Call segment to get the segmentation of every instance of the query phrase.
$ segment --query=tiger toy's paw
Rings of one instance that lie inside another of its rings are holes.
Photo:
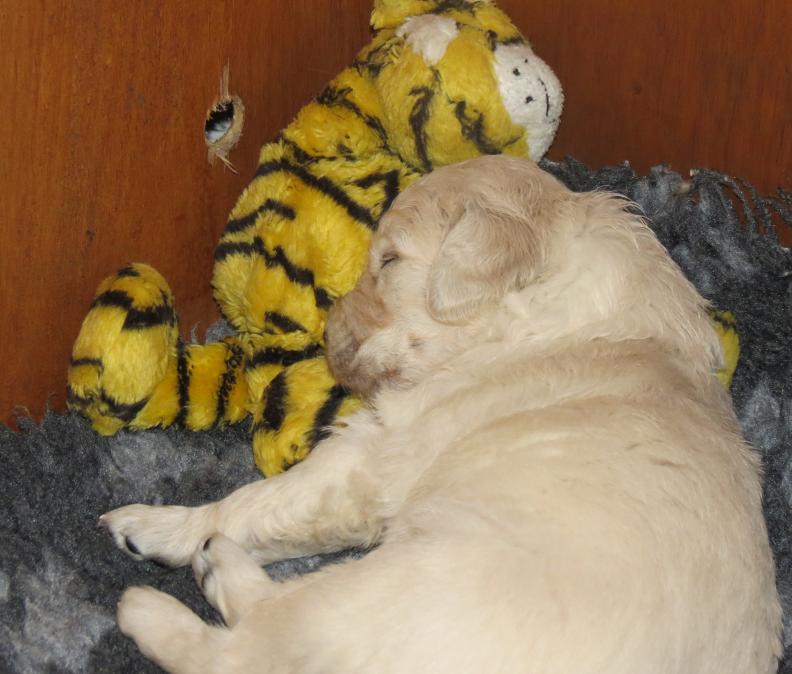
[[[316,444],[329,435],[338,418],[348,415],[360,405],[359,399],[335,381],[323,354],[318,350],[309,357],[289,365],[271,380],[261,397],[261,403],[254,412],[254,421],[252,427],[252,438],[255,462],[264,475],[270,477],[282,472],[305,458]]]
[[[143,264],[131,264],[104,280],[100,285],[74,345],[68,373],[68,403],[70,408],[89,418],[95,430],[108,435],[132,424],[164,381],[172,379],[172,387],[176,395],[176,370],[178,331],[172,293],[164,278],[155,269]]]

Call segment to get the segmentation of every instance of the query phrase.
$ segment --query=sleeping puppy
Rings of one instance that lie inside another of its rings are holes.
[[[248,485],[218,502],[196,508],[129,505],[101,517],[120,547],[137,557],[192,567],[206,598],[221,612],[227,627],[206,624],[176,599],[148,587],[129,588],[118,605],[118,623],[146,655],[169,672],[447,674],[772,674],[777,666],[781,617],[762,510],[758,458],[742,439],[727,393],[714,376],[721,353],[702,300],[627,201],[605,193],[573,194],[533,163],[492,155],[437,170],[405,190],[384,217],[372,242],[369,265],[355,290],[335,304],[327,323],[329,361],[340,382],[366,396],[370,404],[347,420],[304,461],[285,474]],[[282,583],[273,583],[259,565],[280,559],[338,550],[352,546],[374,547],[366,557]]]

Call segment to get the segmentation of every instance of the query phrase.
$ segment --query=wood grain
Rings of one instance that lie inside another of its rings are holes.
[[[334,76],[368,39],[369,0],[171,0],[159,4],[144,0],[0,0],[0,155],[0,311],[0,359],[3,375],[0,390],[0,419],[11,423],[14,407],[21,406],[38,418],[47,402],[62,409],[66,365],[72,344],[99,280],[129,261],[147,261],[159,269],[172,284],[185,333],[196,323],[202,329],[217,317],[209,289],[212,253],[230,207],[254,171],[259,145],[273,138],[303,104]],[[705,165],[751,179],[763,191],[792,186],[792,4],[786,0],[699,0],[559,0],[541,3],[500,0],[540,53],[557,72],[566,90],[565,114],[551,157],[572,154],[593,166],[629,160],[639,172],[663,161],[682,172]],[[246,121],[241,143],[231,156],[240,174],[207,163],[203,135],[204,115],[218,91],[221,69],[229,62],[232,89],[246,104]]]
[[[666,163],[681,173],[703,166],[748,179],[765,194],[779,187],[792,188],[792,4],[787,0],[640,0],[560,0],[538,3],[515,0],[501,0],[498,4],[514,18],[536,50],[555,70],[565,88],[566,100],[561,125],[550,156],[556,158],[571,154],[593,167],[629,161],[640,173],[657,164]]]
[[[232,204],[254,172],[259,145],[273,138],[301,106],[349,61],[368,38],[369,2],[348,0],[256,1],[231,0],[150,2],[146,0],[100,2],[43,0],[0,0],[0,92],[0,183],[4,192],[0,202],[0,354],[3,374],[0,401],[2,420],[11,423],[14,407],[21,406],[38,418],[47,402],[60,409],[63,405],[66,367],[72,344],[99,281],[129,261],[148,261],[164,274],[174,291],[184,333],[196,324],[204,328],[217,317],[209,286],[213,250]],[[205,115],[217,92],[224,63],[230,64],[231,88],[247,105],[243,140],[231,156],[240,174],[207,163],[203,132]]]

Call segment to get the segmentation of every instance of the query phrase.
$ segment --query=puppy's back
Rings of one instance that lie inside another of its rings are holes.
[[[743,442],[726,393],[713,376],[709,384],[691,378],[678,361],[650,341],[579,346],[535,357],[514,350],[499,360],[476,354],[482,365],[478,382],[472,375],[469,355],[459,361],[469,383],[436,402],[414,427],[421,430],[410,439],[419,454],[444,434],[449,440],[424,473],[391,526],[394,541],[418,540],[417,550],[440,550],[437,565],[447,555],[446,583],[471,596],[471,616],[492,612],[505,622],[493,631],[518,641],[520,634],[540,634],[542,643],[528,649],[542,666],[524,671],[633,672],[637,661],[650,674],[652,662],[665,663],[661,672],[775,672],[780,615],[761,504],[756,455]],[[406,549],[398,565],[413,564]],[[431,382],[417,395],[431,398]],[[666,668],[674,660],[681,664],[677,671]],[[465,620],[468,614],[460,610],[455,620]],[[443,376],[453,378],[453,363]],[[510,643],[517,652],[528,646]]]

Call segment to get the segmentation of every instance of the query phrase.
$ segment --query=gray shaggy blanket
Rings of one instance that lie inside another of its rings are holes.
[[[133,561],[115,549],[107,535],[96,527],[98,514],[128,502],[197,504],[215,498],[256,477],[245,426],[199,433],[170,429],[136,433],[122,432],[112,438],[97,437],[79,417],[49,413],[40,425],[22,419],[20,434],[0,426],[0,673],[158,672],[114,626],[114,607],[124,587],[147,582],[180,598],[207,619],[217,619],[198,592],[189,569],[171,570]],[[686,187],[678,174],[659,166],[640,178],[627,165],[591,171],[570,158],[559,163],[545,162],[545,167],[577,191],[604,187],[623,193],[641,205],[662,242],[705,297],[736,315],[743,352],[733,385],[734,403],[746,435],[762,455],[765,469],[765,510],[778,570],[778,582],[786,614],[786,662],[779,671],[792,674],[792,387],[792,326],[791,303],[792,255],[776,243],[774,226],[792,227],[792,198],[782,191],[774,199],[759,199],[749,187],[717,173],[701,170]],[[276,578],[309,571],[329,560],[312,558],[272,565],[269,570]]]

